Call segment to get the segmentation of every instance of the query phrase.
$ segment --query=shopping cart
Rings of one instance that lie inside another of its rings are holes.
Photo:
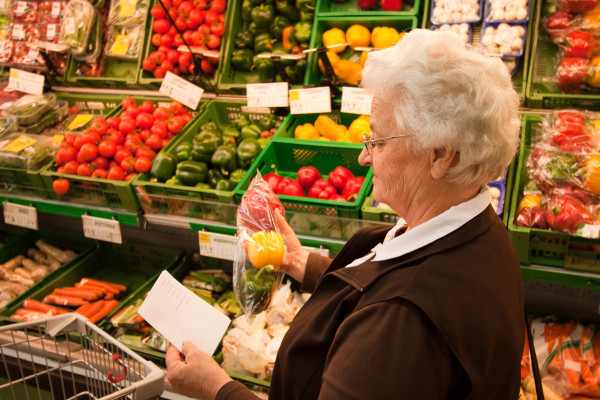
[[[0,400],[19,399],[135,399],[142,400],[155,398],[162,394],[164,387],[164,373],[159,367],[136,354],[78,314],[68,313],[37,321],[20,323],[0,327]]]

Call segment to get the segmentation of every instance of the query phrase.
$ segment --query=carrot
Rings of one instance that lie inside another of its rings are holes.
[[[56,315],[59,314],[67,313],[68,311],[61,308],[40,302],[34,299],[26,299],[23,303],[23,308],[24,308],[45,313],[52,312]]]
[[[88,318],[89,318],[94,315],[99,311],[101,310],[105,302],[104,300],[97,300],[97,301],[90,303],[88,303],[88,306],[84,305],[77,309],[76,312],[77,312]],[[86,307],[84,308],[82,310],[82,307]]]
[[[90,322],[95,323],[97,322],[106,316],[118,306],[119,302],[116,300],[106,300],[108,301],[104,301],[104,303],[101,309],[96,313],[90,317],[89,318]]]
[[[78,307],[86,303],[86,301],[82,299],[77,297],[67,296],[61,296],[54,294],[49,294],[43,299],[43,303],[73,307]]]
[[[117,295],[121,292],[120,291],[113,287],[105,284],[94,282],[87,281],[83,282],[80,282],[80,285],[76,287],[82,287],[99,288],[104,290],[108,293],[112,293],[113,295]]]
[[[51,313],[45,313],[28,309],[18,309],[15,314],[11,315],[11,318],[20,320],[25,321],[33,321],[47,318],[55,315]]]
[[[126,291],[127,287],[124,285],[119,284],[111,282],[101,280],[90,278],[83,278],[79,281],[83,284],[89,283],[96,284],[96,286],[101,286],[105,285],[110,287],[118,291],[119,292]]]
[[[78,290],[77,288],[69,287],[62,288],[54,288],[53,294],[61,296],[68,296],[77,297],[87,301],[93,301],[98,299],[100,297],[96,293],[92,291],[82,290]]]

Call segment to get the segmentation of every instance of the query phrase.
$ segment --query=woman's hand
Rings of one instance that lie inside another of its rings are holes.
[[[214,359],[205,353],[197,349],[192,342],[185,340],[182,344],[182,354],[172,344],[167,351],[165,358],[167,369],[167,378],[173,389],[177,392],[183,395],[194,398],[215,399],[217,393],[222,386],[232,380],[229,376],[217,363]]]
[[[299,282],[303,282],[309,252],[302,246],[296,234],[279,210],[275,210],[273,213],[275,219],[281,235],[285,240],[287,251],[282,266],[281,270],[286,273]]]

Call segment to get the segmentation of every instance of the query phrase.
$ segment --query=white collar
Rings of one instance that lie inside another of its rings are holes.
[[[443,237],[456,230],[485,210],[491,201],[491,196],[486,186],[475,197],[458,205],[452,207],[441,214],[410,230],[396,237],[395,236],[398,230],[405,227],[407,223],[401,218],[397,223],[386,235],[384,241],[373,248],[370,253],[365,256],[355,260],[346,267],[350,267],[358,265],[366,261],[374,256],[373,261],[381,261],[396,258],[423,247]]]

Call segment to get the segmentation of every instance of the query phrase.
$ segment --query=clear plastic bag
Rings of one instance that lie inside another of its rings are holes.
[[[110,25],[129,26],[136,25],[140,25],[144,23],[148,5],[147,0],[112,0],[109,16],[107,24]]]
[[[143,26],[134,26],[128,27],[116,26],[108,27],[109,31],[106,40],[105,55],[109,57],[128,59],[135,59],[138,57],[141,50],[143,37],[144,33]]]
[[[237,212],[238,242],[233,265],[233,286],[239,303],[245,315],[250,317],[266,309],[271,301],[272,294],[280,287],[284,274],[279,270],[285,254],[285,246],[284,241],[279,231],[274,215],[277,209],[283,211],[283,207],[276,196],[271,190],[266,182],[258,172],[243,197]]]

